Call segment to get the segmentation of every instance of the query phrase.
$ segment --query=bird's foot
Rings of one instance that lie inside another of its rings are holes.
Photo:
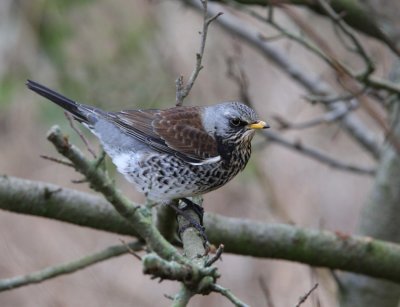
[[[182,198],[181,201],[185,203],[185,206],[182,208],[181,209],[185,211],[186,210],[192,209],[197,215],[198,216],[200,221],[200,225],[203,226],[203,221],[204,211],[203,207],[199,205],[187,198]]]
[[[179,208],[171,204],[170,207],[172,207],[176,212],[178,214],[184,217],[184,218],[189,222],[184,225],[180,226],[178,232],[179,236],[182,237],[183,232],[187,229],[191,227],[195,228],[203,239],[206,245],[208,243],[208,239],[206,234],[205,232],[205,228],[203,225],[203,221],[204,209],[200,206],[190,200],[186,198],[182,198],[184,199],[180,199],[186,204],[183,208]],[[186,211],[190,209],[192,209],[199,218],[200,222],[198,222]]]

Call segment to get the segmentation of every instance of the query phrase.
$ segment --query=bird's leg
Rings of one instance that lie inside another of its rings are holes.
[[[203,212],[204,212],[203,208],[188,199],[184,198],[181,200],[185,203],[185,207],[181,208],[169,203],[168,205],[175,210],[176,213],[179,214],[185,218],[188,222],[186,225],[180,226],[178,231],[180,238],[182,234],[187,228],[192,227],[196,229],[202,237],[206,243],[207,241],[208,243],[208,239],[205,233],[205,229],[203,225]],[[192,209],[191,205],[192,207],[193,205],[193,211],[199,216],[200,222],[200,223],[196,221],[193,217],[191,217],[187,211],[188,209]]]
[[[203,207],[199,205],[187,198],[182,198],[181,201],[184,202],[186,206],[182,208],[182,210],[186,210],[191,209],[198,215],[200,221],[200,225],[203,226],[203,221],[204,211]]]

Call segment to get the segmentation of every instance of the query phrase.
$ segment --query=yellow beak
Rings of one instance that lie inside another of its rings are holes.
[[[248,128],[253,129],[265,129],[270,127],[266,122],[262,121],[257,121],[257,122],[247,125]]]

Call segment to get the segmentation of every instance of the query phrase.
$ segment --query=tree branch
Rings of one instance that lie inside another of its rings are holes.
[[[337,14],[343,14],[343,20],[353,28],[361,32],[379,40],[385,44],[395,53],[400,56],[400,52],[393,41],[383,32],[377,23],[363,7],[361,3],[357,1],[353,1],[331,0],[330,3],[331,6]],[[325,15],[326,14],[317,3],[316,1],[300,0],[290,0],[283,3],[303,6],[307,7],[319,14]],[[278,1],[262,0],[235,0],[239,3],[246,5],[259,5],[263,6],[272,5]],[[213,0],[217,2],[222,2],[225,0]]]
[[[180,76],[176,81],[176,106],[181,106],[184,100],[189,94],[202,68],[203,68],[202,63],[207,39],[208,29],[211,23],[217,19],[223,13],[217,12],[211,17],[208,16],[208,0],[200,0],[203,10],[203,26],[202,30],[199,50],[196,56],[196,64],[186,85],[183,84],[183,76]],[[204,246],[209,242],[204,242],[198,231],[194,227],[190,227],[191,222],[181,215],[178,215],[178,219],[179,229],[186,256],[196,265],[200,267],[204,267],[207,260],[205,249]],[[183,303],[186,304],[194,294],[188,287],[187,283],[184,283],[179,293],[175,295],[174,306],[179,306]],[[186,211],[187,216],[190,216],[192,221],[195,221],[199,225],[201,224],[198,215],[192,210],[190,209]],[[182,233],[180,229],[184,229]]]
[[[64,114],[68,121],[70,125],[70,126],[80,138],[84,144],[89,153],[91,154],[94,159],[98,158],[97,157],[97,156],[91,145],[89,141],[83,134],[77,126],[75,125],[74,120],[71,114],[66,111],[64,111]]]
[[[177,217],[178,227],[184,250],[185,256],[193,262],[197,266],[202,268],[207,267],[206,265],[208,258],[205,247],[208,244],[199,232],[184,216],[178,214]],[[199,289],[193,290],[187,282],[186,282],[181,285],[180,291],[174,296],[174,302],[173,306],[186,306],[191,297],[197,293],[201,293]],[[193,209],[190,209],[185,211],[190,218],[199,225],[201,224],[200,219],[197,213],[195,213]],[[203,198],[197,196],[196,199],[192,199],[196,204],[202,207]],[[209,282],[212,283],[216,282],[217,275]],[[196,280],[196,284],[199,286],[200,280]],[[181,200],[178,205],[182,204]]]
[[[268,131],[262,131],[267,140],[296,151],[308,157],[330,166],[339,170],[353,172],[357,174],[368,175],[373,175],[375,170],[350,164],[341,161],[317,150],[306,146],[298,141],[294,142],[290,142],[274,132]],[[347,104],[343,104],[332,111],[330,111],[310,121],[298,124],[292,124],[280,117],[276,116],[274,118],[281,125],[281,129],[303,129],[324,123],[328,123],[343,118],[358,105],[354,99]],[[239,65],[237,74],[234,70],[233,61],[232,58],[227,61],[228,69],[227,75],[238,85],[240,91],[240,95],[245,103],[254,109],[254,106],[249,96],[247,77],[243,70]]]
[[[224,296],[229,300],[236,306],[241,307],[248,307],[250,306],[246,304],[241,301],[228,289],[216,284],[215,283],[212,287],[212,291],[220,293]]]
[[[77,225],[119,234],[124,235],[129,235],[140,238],[139,234],[135,230],[129,221],[121,217],[115,209],[102,197],[62,187],[48,183],[26,180],[4,175],[0,177],[0,208],[8,211],[54,219]]]
[[[265,223],[252,220],[229,218],[214,214],[206,213],[204,221],[210,241],[224,244],[225,252],[249,256],[289,260],[317,266],[348,271],[385,279],[400,283],[400,267],[396,264],[400,263],[400,245],[390,243],[365,237],[351,236],[345,234],[305,229],[290,225]],[[89,226],[93,228],[124,234],[137,235],[131,225],[120,216],[113,209],[104,199],[85,193],[65,189],[52,185],[3,176],[0,180],[0,208],[9,211],[33,215],[43,216],[72,223],[75,222],[71,217],[79,211],[79,216],[76,217],[76,224]],[[107,225],[102,224],[105,214],[108,219]],[[51,205],[57,203],[57,210],[51,210]],[[77,203],[71,203],[72,199]]]
[[[48,134],[48,140],[52,142],[58,152],[65,156],[73,163],[76,170],[83,174],[91,185],[92,188],[102,193],[105,197],[114,207],[122,217],[131,222],[132,226],[141,237],[146,241],[147,245],[154,253],[148,255],[143,257],[144,272],[163,279],[179,280],[187,287],[195,293],[200,293],[204,294],[209,293],[211,285],[214,284],[219,276],[215,267],[212,268],[204,266],[207,260],[202,240],[198,238],[197,230],[193,235],[194,230],[193,227],[186,227],[182,234],[182,240],[184,244],[185,256],[183,256],[160,234],[152,220],[152,213],[149,206],[140,206],[132,204],[120,191],[115,188],[106,171],[99,167],[103,157],[92,161],[88,161],[77,148],[69,143],[67,138],[62,134],[58,127],[53,127]],[[186,277],[180,277],[179,273]]]
[[[355,48],[355,52],[359,54],[363,60],[365,64],[366,68],[365,72],[362,74],[365,79],[375,70],[374,64],[363,46],[359,40],[343,19],[343,17],[336,13],[332,7],[324,0],[317,0],[317,2],[320,6],[326,15],[333,20],[340,29],[350,40],[353,44]]]
[[[201,284],[201,279],[209,277],[212,277],[211,283],[215,281],[219,276],[215,267],[212,268],[196,266],[198,267],[190,266],[174,261],[168,261],[161,258],[157,255],[153,253],[143,256],[143,270],[144,274],[148,274],[158,278],[171,280],[175,280],[183,282],[190,289],[195,290],[195,293],[202,293],[202,291],[209,288],[209,286],[205,286],[202,290],[197,287]]]
[[[374,183],[359,216],[358,223],[357,232],[368,236],[372,236],[379,239],[393,242],[400,243],[400,233],[399,229],[400,217],[399,213],[400,207],[400,195],[399,191],[400,183],[400,156],[398,150],[387,143],[382,152],[382,156],[380,162],[377,167],[377,173],[375,177]],[[341,274],[339,279],[342,286],[340,293],[342,306],[378,306],[386,307],[398,305],[400,297],[400,285],[388,282],[354,274]],[[400,138],[400,100],[398,95],[397,100],[392,102],[389,108],[389,113],[391,120],[391,132],[396,138]],[[400,66],[398,64],[393,67],[395,73],[396,68],[400,73]]]
[[[129,250],[140,251],[143,247],[143,242],[136,241],[125,245],[118,245],[109,247],[101,251],[81,258],[77,260],[46,268],[26,275],[0,280],[0,292],[24,286],[31,284],[40,283],[48,279],[57,277],[61,275],[70,274],[105,260],[122,255],[129,252]]]
[[[224,17],[217,20],[218,24],[232,34],[240,38],[250,46],[254,48],[280,68],[284,72],[312,95],[319,96],[325,96],[330,97],[335,95],[335,91],[328,84],[321,80],[320,76],[310,73],[309,71],[298,66],[287,57],[284,51],[272,45],[260,37],[258,30],[252,28],[243,24],[239,18],[225,11]],[[378,137],[367,127],[359,119],[355,114],[348,114],[342,121],[342,126],[349,134],[356,141],[371,154],[374,158],[379,159],[380,147],[378,141]],[[323,105],[330,110],[335,110],[342,107],[345,102],[341,101]],[[181,0],[185,3],[199,10],[201,8],[195,0]],[[215,13],[219,10],[216,6],[209,4],[209,12]]]
[[[189,289],[183,284],[182,284],[180,289],[177,294],[173,297],[173,302],[172,307],[186,307],[190,300],[194,295],[195,293]]]
[[[308,298],[312,293],[313,291],[317,289],[318,285],[318,283],[316,283],[306,294],[301,297],[300,298],[297,304],[296,303],[296,307],[300,307]]]
[[[347,115],[358,107],[358,104],[354,101],[350,101],[350,103],[342,108],[338,108],[335,110],[327,112],[312,119],[301,123],[292,123],[280,116],[276,115],[275,114],[274,118],[280,126],[279,128],[282,130],[293,129],[297,130],[311,128],[323,124],[331,123],[337,121],[338,121]]]
[[[331,157],[324,153],[315,149],[305,145],[298,141],[296,142],[291,142],[285,139],[278,134],[274,132],[270,131],[262,131],[262,135],[270,142],[273,142],[292,150],[296,151],[303,155],[313,159],[319,162],[327,165],[331,167],[339,170],[351,172],[356,174],[373,176],[375,173],[375,169],[373,168],[362,167],[341,161],[335,158]]]
[[[362,44],[353,32],[342,19],[330,6],[325,0],[317,0],[320,6],[344,34],[352,43],[354,47],[353,52],[357,53],[364,62],[366,67],[364,72],[358,75],[352,72],[347,66],[342,64],[335,53],[323,37],[312,27],[297,14],[288,8],[289,7],[282,6],[287,14],[291,17],[294,22],[316,42],[329,57],[332,61],[332,67],[335,71],[341,86],[354,95],[354,96],[362,90],[361,88],[368,84],[368,80],[371,74],[375,70],[374,65],[364,48]],[[360,100],[362,106],[368,114],[382,129],[387,139],[395,146],[400,154],[400,142],[391,132],[390,127],[385,117],[381,115],[369,98],[365,95],[361,94],[358,99]]]
[[[182,256],[159,232],[152,222],[151,213],[148,208],[134,204],[127,199],[119,190],[115,188],[112,181],[104,171],[99,168],[99,159],[92,162],[88,161],[78,149],[73,145],[69,144],[68,140],[61,132],[58,127],[53,127],[48,134],[48,138],[56,148],[58,152],[70,160],[74,165],[76,170],[83,174],[90,183],[92,188],[102,193],[107,200],[111,203],[121,216],[127,220],[141,237],[145,240],[149,248],[165,259],[173,259],[181,261],[183,263],[187,263],[187,259]]]

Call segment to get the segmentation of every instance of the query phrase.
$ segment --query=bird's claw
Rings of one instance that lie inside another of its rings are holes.
[[[205,232],[205,228],[203,225],[203,221],[204,209],[192,201],[186,198],[180,199],[185,203],[185,207],[179,208],[171,204],[170,206],[176,211],[176,213],[182,216],[186,219],[187,223],[179,227],[178,232],[179,237],[182,239],[182,235],[184,231],[191,227],[196,229],[200,235],[203,239],[205,246],[207,245],[208,239]],[[187,211],[189,209],[193,210],[195,214],[200,218],[198,223],[194,218],[189,215]]]
[[[203,226],[203,225],[204,208],[203,207],[199,205],[187,198],[182,198],[181,201],[185,203],[185,205],[181,210],[185,211],[190,209],[194,211],[198,216],[200,221],[199,225]]]

